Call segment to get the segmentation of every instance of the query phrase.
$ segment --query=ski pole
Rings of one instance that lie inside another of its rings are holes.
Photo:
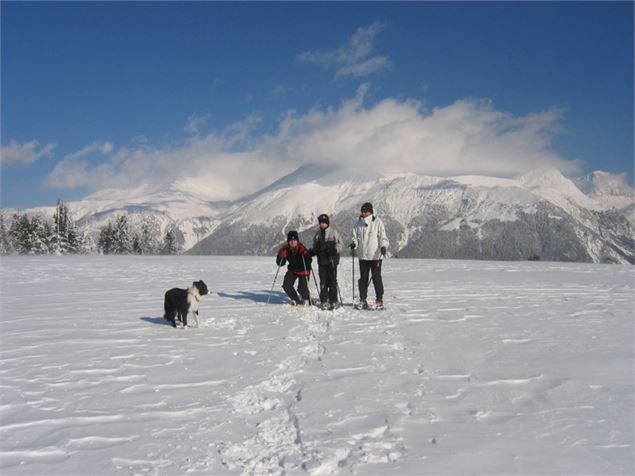
[[[352,293],[353,297],[352,299],[353,303],[353,307],[355,304],[355,271],[354,273],[355,267],[354,259],[355,257],[355,253],[354,249],[351,249],[352,265]]]
[[[272,285],[268,299],[266,305],[268,305],[270,301],[270,299],[272,295],[274,286],[277,279],[278,274],[281,267],[282,266],[278,265],[277,269]]]
[[[316,288],[316,289],[318,296],[320,295],[320,291],[318,287],[317,280],[315,276],[313,268],[311,268],[311,271]]]
[[[341,294],[341,292],[337,278],[337,270],[333,260],[333,256],[330,256],[331,268],[332,266],[333,273],[333,277],[335,277],[335,283],[338,293],[340,303],[343,307],[343,302]]]
[[[306,281],[306,286],[309,296],[309,305],[312,305],[311,301],[310,290],[308,285],[308,281],[310,277],[308,274],[306,264],[304,257],[304,255],[302,255],[302,260],[305,274],[304,278]]]

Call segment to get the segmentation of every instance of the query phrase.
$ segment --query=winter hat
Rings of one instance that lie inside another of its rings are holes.
[[[367,202],[362,205],[361,210],[362,213],[366,211],[370,212],[372,215],[373,211],[373,207],[371,203]]]
[[[300,241],[299,240],[299,236],[297,231],[289,231],[287,235],[287,242],[294,240]]]
[[[318,223],[323,223],[330,224],[330,220],[328,215],[326,214],[321,214],[318,218]]]

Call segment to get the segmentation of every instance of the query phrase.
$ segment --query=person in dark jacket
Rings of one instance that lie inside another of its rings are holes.
[[[313,241],[313,246],[310,251],[313,256],[317,256],[320,282],[320,302],[323,309],[333,309],[339,306],[338,295],[337,269],[340,259],[340,254],[343,250],[343,243],[340,235],[335,229],[330,226],[330,220],[327,214],[322,214],[318,217],[319,229],[314,236]]]
[[[311,271],[311,263],[312,259],[308,250],[299,240],[298,231],[289,231],[287,235],[287,244],[280,249],[276,258],[276,262],[278,266],[283,266],[288,263],[287,271],[283,281],[283,288],[285,292],[291,300],[291,305],[310,305],[310,296],[308,284],[308,277]],[[298,285],[297,292],[294,287],[296,280],[298,280]]]

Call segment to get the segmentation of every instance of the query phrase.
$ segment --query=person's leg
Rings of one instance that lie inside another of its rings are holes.
[[[285,275],[282,287],[289,298],[296,303],[300,301],[299,297],[294,287],[295,282],[298,277],[292,272],[288,270]]]
[[[377,260],[372,262],[372,279],[376,297],[376,301],[383,301],[384,290],[382,277],[381,272],[382,260]]]
[[[329,267],[328,282],[329,290],[328,288],[329,296],[329,301],[331,304],[335,304],[339,302],[338,297],[337,269],[337,265]]]
[[[320,290],[320,294],[319,298],[321,303],[326,303],[328,299],[329,272],[330,266],[320,265],[319,268]]]
[[[298,279],[298,291],[303,300],[308,304],[310,304],[310,296],[308,284],[308,280],[306,276],[299,276]]]
[[[359,260],[360,273],[360,277],[358,283],[359,290],[360,294],[360,300],[364,302],[367,298],[367,293],[369,281],[370,263],[372,262],[365,260]]]

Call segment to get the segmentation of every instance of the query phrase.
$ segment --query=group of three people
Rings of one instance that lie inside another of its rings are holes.
[[[341,236],[330,224],[329,215],[323,214],[318,217],[319,229],[314,236],[312,248],[308,249],[299,241],[298,231],[288,231],[287,242],[278,252],[275,263],[280,267],[288,263],[287,272],[284,277],[283,288],[293,305],[301,305],[310,304],[310,295],[308,280],[311,273],[312,257],[317,256],[320,284],[320,304],[322,308],[334,309],[340,305],[338,298],[339,289],[337,279],[337,269],[344,246]],[[362,204],[361,213],[352,230],[350,248],[354,252],[356,251],[359,259],[360,275],[358,282],[360,298],[359,308],[368,309],[367,295],[370,276],[372,279],[376,298],[375,307],[382,308],[384,291],[381,270],[382,260],[386,255],[389,244],[384,225],[380,218],[374,215],[372,203]],[[295,281],[298,281],[297,291],[295,287]]]

